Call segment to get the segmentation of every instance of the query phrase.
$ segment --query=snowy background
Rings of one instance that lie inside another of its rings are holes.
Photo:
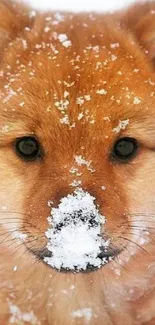
[[[26,0],[24,1],[30,4],[35,8],[45,9],[62,10],[83,11],[89,11],[93,10],[98,11],[106,11],[110,10],[119,9],[129,5],[131,3],[138,2],[142,2],[142,0],[92,0],[94,1],[86,0],[80,0],[76,1],[72,0]]]

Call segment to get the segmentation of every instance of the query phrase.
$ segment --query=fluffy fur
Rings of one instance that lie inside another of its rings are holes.
[[[1,0],[0,5],[0,173],[0,220],[1,224],[0,265],[0,294],[1,298],[0,319],[1,324],[81,325],[85,324],[96,325],[122,325],[155,324],[155,252],[154,248],[155,230],[155,80],[154,72],[155,46],[155,3],[138,4],[124,12],[117,12],[113,14],[104,14],[38,13],[34,14],[32,10],[14,2]],[[123,251],[113,260],[99,270],[88,273],[62,273],[54,270],[35,257],[29,250],[37,251],[44,248],[46,244],[45,232],[48,226],[47,217],[51,211],[46,202],[51,199],[56,207],[61,198],[75,190],[71,185],[76,176],[69,171],[75,164],[74,155],[81,155],[91,162],[96,172],[92,173],[84,166],[80,167],[82,187],[94,196],[102,214],[107,218],[104,234],[110,238],[113,246]],[[26,163],[16,155],[14,148],[14,139],[28,135],[35,135],[41,144],[44,154],[41,160]],[[139,145],[138,153],[134,159],[125,164],[113,161],[110,154],[117,138],[128,136],[138,139]],[[91,309],[92,314],[89,321],[85,316],[73,317],[73,312],[85,308]],[[62,123],[63,114],[56,104],[62,100],[66,104],[68,124]],[[15,230],[28,235],[26,240],[22,241],[12,237]],[[126,129],[114,132],[120,121],[130,119]],[[66,46],[59,38],[60,34],[66,34],[70,43]],[[78,104],[78,97],[84,98],[84,103]],[[106,89],[106,94],[98,93],[102,89]],[[104,192],[102,186],[107,187]],[[79,113],[83,115],[80,120]]]

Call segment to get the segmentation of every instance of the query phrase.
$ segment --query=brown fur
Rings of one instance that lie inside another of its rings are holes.
[[[155,3],[139,4],[124,12],[112,14],[78,14],[62,13],[64,20],[52,26],[45,18],[50,17],[55,21],[55,13],[38,14],[31,18],[30,9],[5,0],[0,0],[0,46],[1,50],[0,69],[0,214],[1,225],[0,284],[1,307],[0,312],[0,325],[12,324],[73,325],[87,324],[85,318],[73,318],[70,313],[81,308],[92,308],[93,314],[89,325],[118,325],[155,324],[155,254],[154,250],[155,228],[155,114],[155,81],[154,74],[155,40]],[[76,177],[69,172],[74,163],[74,157],[77,153],[92,161],[95,172],[91,173],[84,166],[80,168],[82,172],[82,187],[94,196],[102,214],[107,217],[106,232],[115,246],[120,247],[128,245],[118,257],[99,270],[89,273],[61,273],[49,267],[28,252],[27,248],[39,249],[46,245],[44,233],[47,228],[47,216],[51,213],[46,201],[53,200],[56,207],[61,198],[74,191],[70,184]],[[40,161],[25,163],[14,153],[13,144],[16,138],[35,133],[44,150],[44,158]],[[110,153],[117,139],[125,135],[136,138],[140,144],[138,155],[127,165],[110,160]],[[55,106],[55,102],[64,98],[64,91],[68,91],[70,104],[67,111],[71,125],[75,122],[76,128],[60,123],[61,113]],[[28,323],[21,319],[11,319],[9,304],[16,305],[24,313],[34,312],[38,321]],[[14,228],[28,234],[28,240],[24,243],[10,238]],[[66,49],[51,33],[66,34],[73,45]],[[140,227],[142,237],[146,236],[145,232],[150,231],[149,242],[141,247],[139,236],[134,236],[136,227]],[[113,128],[117,127],[120,120],[130,119],[128,127],[119,133],[112,132]],[[91,95],[91,100],[80,106],[76,104],[76,97]],[[107,88],[107,96],[100,95],[95,92],[102,88]],[[84,110],[85,118],[78,120],[78,114]],[[141,103],[134,105],[134,97],[141,98]],[[111,48],[112,43],[119,43],[119,47]],[[46,26],[50,26],[50,31],[44,32]],[[17,95],[10,95],[10,90],[15,91]],[[106,186],[106,192],[101,189],[102,185]],[[71,290],[71,285],[75,285],[75,289]],[[43,44],[40,49],[36,44]],[[97,62],[104,62],[101,67]],[[14,269],[16,264],[18,268],[15,273]],[[4,129],[7,124],[9,130]],[[103,118],[109,117],[110,121]]]

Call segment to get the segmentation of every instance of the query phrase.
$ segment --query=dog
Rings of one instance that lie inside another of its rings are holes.
[[[155,252],[154,248],[155,232],[155,43],[155,2],[138,3],[126,9],[112,13],[86,13],[40,12],[16,1],[0,0],[0,198],[0,249],[0,321],[1,325],[62,325],[110,325],[114,324],[139,325],[155,325]]]

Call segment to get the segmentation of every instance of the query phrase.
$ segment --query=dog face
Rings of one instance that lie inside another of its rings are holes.
[[[61,200],[69,195],[75,196],[76,190],[80,188],[85,193],[89,193],[95,200],[95,204],[106,221],[101,227],[102,238],[109,241],[109,246],[103,250],[101,259],[106,258],[106,264],[93,274],[106,274],[115,270],[118,257],[124,266],[128,265],[130,272],[130,280],[121,279],[125,287],[136,281],[131,269],[135,264],[137,275],[139,271],[137,266],[146,248],[152,255],[153,247],[152,233],[150,236],[150,228],[154,229],[154,212],[155,208],[154,191],[155,134],[154,127],[155,85],[153,63],[154,55],[154,5],[144,5],[140,11],[138,7],[124,14],[108,15],[55,13],[35,14],[29,9],[1,1],[2,20],[1,35],[1,50],[2,48],[0,79],[1,90],[0,99],[0,169],[1,178],[0,189],[1,221],[3,226],[14,239],[14,232],[24,239],[22,243],[30,255],[36,256],[41,262],[41,268],[53,272],[52,268],[45,265],[44,260],[48,256],[46,232],[48,228],[48,218],[51,208],[57,208]],[[149,261],[146,255],[144,265],[141,265],[141,271]],[[79,209],[73,212],[79,213],[82,208],[79,200]],[[110,297],[113,289],[109,289]],[[59,273],[60,278],[64,276]]]

